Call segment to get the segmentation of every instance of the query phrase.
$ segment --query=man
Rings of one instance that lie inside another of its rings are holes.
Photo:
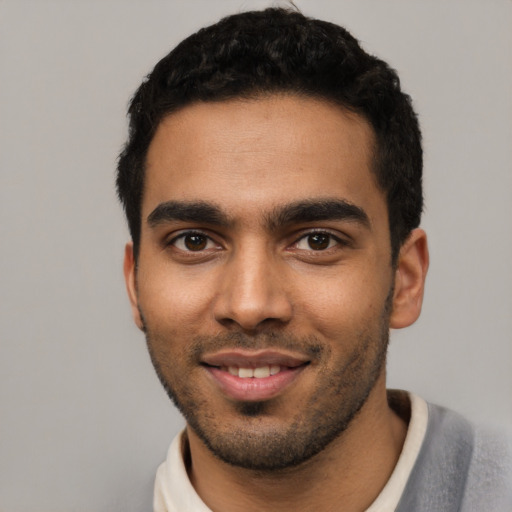
[[[409,98],[400,90],[398,76],[386,63],[365,53],[343,28],[286,10],[270,9],[231,16],[189,37],[158,64],[134,96],[130,108],[130,138],[119,160],[117,186],[127,216],[133,242],[126,246],[124,271],[135,322],[145,333],[152,362],[164,387],[187,421],[186,430],[174,441],[157,475],[154,506],[156,511],[357,510],[441,511],[456,510],[509,510],[512,505],[507,469],[496,440],[484,439],[461,417],[405,392],[386,391],[385,366],[389,329],[410,326],[420,315],[428,258],[426,235],[419,227],[422,208],[422,156],[420,130]]]

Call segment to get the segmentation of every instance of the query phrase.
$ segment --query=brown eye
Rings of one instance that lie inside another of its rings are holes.
[[[332,237],[326,233],[316,233],[308,235],[307,240],[308,245],[310,249],[315,250],[322,250],[327,249],[330,245]]]
[[[202,233],[198,232],[185,232],[178,236],[169,243],[179,250],[186,252],[199,252],[212,249],[216,246],[212,239],[206,235]]]
[[[329,232],[318,231],[316,232],[311,232],[301,237],[295,244],[295,248],[304,251],[322,251],[333,248],[339,245],[343,245],[343,242],[337,237]]]
[[[191,251],[200,251],[206,248],[209,239],[205,236],[200,234],[188,234],[183,237],[183,243],[186,248]]]

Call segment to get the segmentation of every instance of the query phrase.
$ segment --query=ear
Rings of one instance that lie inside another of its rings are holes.
[[[429,257],[426,233],[420,228],[413,230],[400,249],[399,258],[395,274],[395,286],[393,300],[393,306],[390,318],[390,327],[396,329],[406,327],[414,323],[420,315],[422,304],[424,291],[425,281],[429,263]]]
[[[131,306],[133,318],[135,323],[139,329],[143,330],[143,324],[138,305],[136,281],[136,267],[133,249],[133,242],[128,242],[125,247],[124,264],[123,268],[126,287]]]

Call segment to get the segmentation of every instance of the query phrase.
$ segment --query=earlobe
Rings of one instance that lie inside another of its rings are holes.
[[[401,247],[395,275],[395,286],[393,300],[393,306],[390,318],[390,327],[396,329],[406,327],[410,325],[416,321],[420,314],[422,305],[425,281],[429,263],[429,257],[426,233],[420,228],[413,230],[408,238]]]
[[[133,242],[128,242],[125,247],[124,263],[123,268],[126,287],[132,310],[132,313],[135,323],[139,329],[143,330],[143,324],[138,306],[136,280],[136,267],[133,249]]]

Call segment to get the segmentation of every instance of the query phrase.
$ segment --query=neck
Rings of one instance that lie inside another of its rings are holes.
[[[259,472],[231,466],[216,458],[204,445],[191,429],[187,429],[191,459],[189,476],[196,491],[212,511],[232,512],[239,511],[250,512],[268,509],[270,504],[273,511],[303,511],[330,510],[359,511],[367,509],[382,490],[394,469],[404,443],[407,426],[388,406],[384,382],[378,382],[365,404],[346,430],[323,451],[297,467],[271,472]]]

